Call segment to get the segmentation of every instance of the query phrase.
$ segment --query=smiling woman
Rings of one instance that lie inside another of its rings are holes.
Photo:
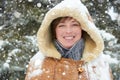
[[[53,21],[51,24],[51,29],[52,37],[54,34],[54,36],[53,40],[55,45],[57,49],[60,53],[62,57],[67,58],[71,58],[75,60],[79,60],[80,59],[82,55],[81,53],[83,52],[84,46],[84,40],[81,38],[82,34],[82,30],[79,22],[75,19],[71,17],[67,17],[69,16],[65,17],[60,17],[54,20]]]
[[[112,77],[108,63],[107,63],[103,54],[104,44],[103,40],[91,17],[87,9],[80,1],[81,0],[64,0],[49,11],[47,13],[41,25],[39,31],[38,29],[37,37],[39,49],[40,51],[32,58],[30,62],[25,80],[112,80]],[[37,62],[39,65],[35,66]],[[35,58],[38,55],[40,55],[39,57]],[[40,56],[43,56],[42,60]],[[33,74],[33,73],[38,73],[34,75]]]

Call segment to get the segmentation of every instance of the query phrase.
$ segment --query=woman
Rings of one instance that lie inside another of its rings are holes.
[[[49,11],[47,13],[42,23],[37,35],[39,50],[40,50],[30,61],[27,73],[25,80],[112,80],[112,77],[109,66],[105,60],[105,58],[103,54],[104,44],[103,40],[100,35],[98,30],[94,24],[91,18],[87,9],[80,1],[81,0],[64,0]]]

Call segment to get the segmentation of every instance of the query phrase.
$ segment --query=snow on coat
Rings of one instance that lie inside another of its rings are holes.
[[[104,44],[103,40],[99,32],[98,27],[97,29],[86,7],[79,1],[81,0],[64,0],[46,13],[45,17],[41,25],[39,31],[38,29],[37,37],[39,50],[40,50],[30,61],[27,73],[25,80],[112,80],[112,77],[108,63],[105,60],[104,53],[103,55]],[[83,30],[86,32],[82,35],[84,35],[85,41],[85,48],[84,50],[82,59],[77,62],[70,59],[67,59],[61,58],[61,54],[59,53],[55,47],[53,41],[52,43],[52,39],[50,31],[50,25],[53,20],[59,17],[66,17],[64,16],[69,16],[74,18],[75,19],[79,22],[80,22],[82,30]],[[84,61],[84,65],[83,63],[82,66],[79,66],[79,62],[82,62],[80,61]],[[84,70],[81,72],[79,72],[79,70]]]

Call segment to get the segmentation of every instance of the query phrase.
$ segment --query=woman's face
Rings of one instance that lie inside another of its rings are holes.
[[[64,20],[61,20],[59,24],[57,25],[55,30],[56,34],[56,38],[62,45],[64,47],[69,49],[70,48],[79,40],[81,39],[82,32],[81,34],[82,31],[80,25],[80,23],[74,19],[72,18],[68,18]]]

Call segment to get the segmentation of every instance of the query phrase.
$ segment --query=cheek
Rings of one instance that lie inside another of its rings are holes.
[[[77,33],[81,35],[82,35],[82,31],[81,30]]]
[[[63,32],[57,29],[55,30],[56,36],[56,38],[59,38],[62,33]]]
[[[77,30],[76,33],[77,37],[80,37],[80,39],[82,35],[82,31],[81,30]]]
[[[82,30],[81,29],[77,29],[73,31],[77,34],[82,34]]]

